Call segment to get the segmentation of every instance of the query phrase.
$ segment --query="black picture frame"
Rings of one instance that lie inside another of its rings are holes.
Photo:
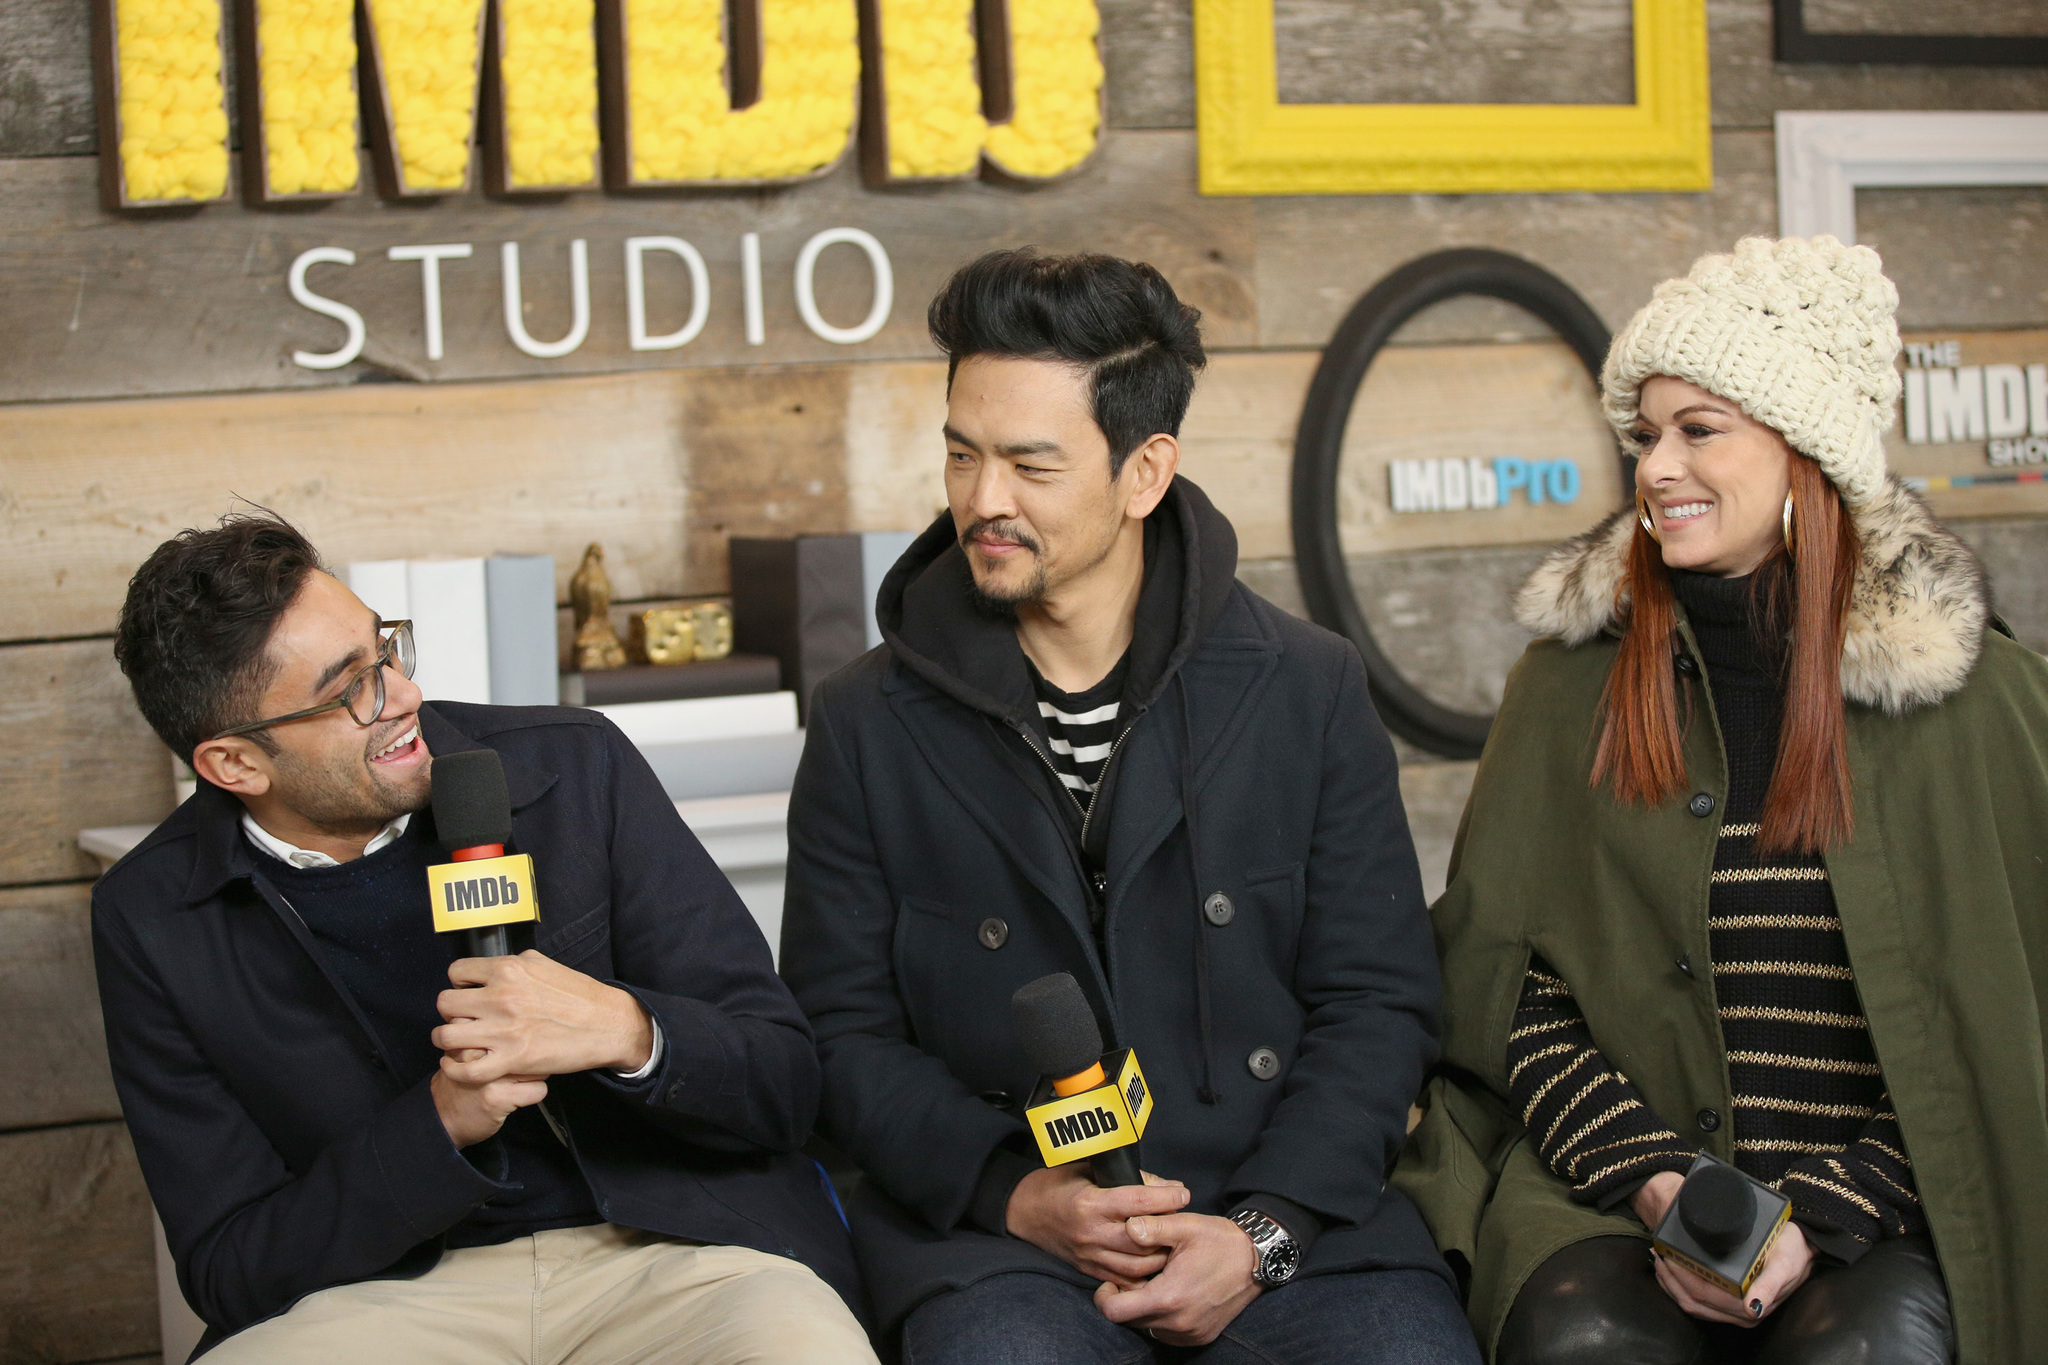
[[[1571,347],[1596,384],[1611,338],[1599,316],[1569,284],[1540,266],[1519,257],[1491,249],[1461,248],[1432,253],[1403,265],[1374,285],[1349,311],[1323,353],[1305,399],[1297,434],[1291,474],[1291,520],[1297,572],[1310,619],[1351,639],[1365,663],[1369,690],[1384,722],[1393,733],[1430,752],[1458,760],[1479,756],[1493,716],[1457,711],[1434,700],[1403,675],[1377,643],[1350,580],[1339,535],[1337,488],[1344,434],[1359,388],[1380,350],[1404,323],[1430,305],[1460,296],[1488,296],[1519,306],[1549,325]],[[1625,491],[1633,487],[1633,460],[1615,443]]]
[[[1812,33],[1805,27],[1804,0],[1773,0],[1774,58],[1789,63],[1874,64],[1956,66],[2048,66],[2048,37],[2003,35]]]

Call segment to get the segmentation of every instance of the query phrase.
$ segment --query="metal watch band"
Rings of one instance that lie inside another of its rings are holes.
[[[1259,1258],[1254,1273],[1254,1280],[1266,1288],[1275,1287],[1291,1279],[1299,1266],[1299,1251],[1294,1237],[1273,1218],[1255,1209],[1242,1209],[1230,1217],[1251,1239]]]

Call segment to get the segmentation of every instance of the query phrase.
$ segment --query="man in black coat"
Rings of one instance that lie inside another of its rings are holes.
[[[116,650],[148,721],[201,775],[200,791],[103,878],[92,897],[95,950],[114,1081],[187,1298],[210,1327],[201,1349],[223,1362],[292,1365],[382,1359],[405,1365],[523,1362],[871,1362],[845,1229],[818,1166],[801,1155],[819,1093],[814,1043],[749,914],[620,731],[592,711],[421,703],[407,622],[383,622],[320,566],[312,546],[285,522],[252,514],[167,541],[137,572],[124,607]],[[512,807],[510,848],[534,856],[540,919],[517,956],[471,958],[433,929],[426,868],[443,861],[428,803],[435,757],[484,748],[500,756]]]
[[[818,1035],[825,1076],[820,1130],[865,1172],[851,1208],[856,1251],[883,1324],[901,1328],[906,1362],[1129,1361],[1164,1343],[1216,1360],[1477,1361],[1449,1276],[1415,1210],[1384,1182],[1425,1069],[1436,1057],[1437,968],[1390,744],[1371,707],[1358,654],[1343,640],[1282,613],[1235,582],[1235,534],[1197,488],[1176,478],[1177,432],[1203,358],[1195,317],[1154,269],[1102,257],[1044,258],[1020,251],[987,256],[959,272],[931,307],[931,333],[950,359],[945,513],[886,577],[877,608],[885,643],[820,685],[792,801],[782,968]],[[1043,1168],[1019,1112],[1036,1079],[1012,1025],[1008,1000],[1020,985],[1061,970],[1080,980],[1108,1046],[1135,1048],[1157,1101],[1141,1150],[1153,1184],[1097,1189],[1085,1164]]]

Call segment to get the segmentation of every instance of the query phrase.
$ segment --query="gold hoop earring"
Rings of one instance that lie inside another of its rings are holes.
[[[1661,537],[1648,510],[1646,502],[1639,488],[1635,494],[1635,500],[1639,523],[1644,531],[1655,541],[1661,545]]]
[[[1796,538],[1794,521],[1795,501],[1793,494],[1788,491],[1784,502],[1782,514],[1782,537],[1784,549],[1789,560],[1794,556]]]

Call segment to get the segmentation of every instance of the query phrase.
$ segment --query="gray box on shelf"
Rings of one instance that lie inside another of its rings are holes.
[[[552,555],[493,556],[485,562],[490,693],[493,705],[553,705],[558,699],[558,664],[554,560]]]
[[[880,586],[889,571],[908,549],[920,532],[904,531],[900,532],[870,532],[860,534],[863,578],[864,612],[867,648],[873,648],[882,643],[875,607]]]

